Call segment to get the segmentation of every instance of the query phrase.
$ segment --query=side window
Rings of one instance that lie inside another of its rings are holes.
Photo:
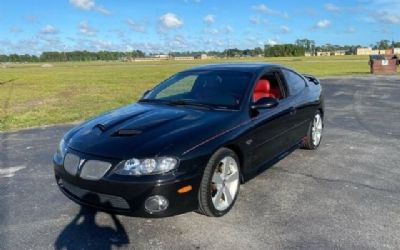
[[[162,98],[179,95],[182,94],[190,93],[197,78],[197,75],[190,75],[179,80],[174,84],[166,88],[157,94],[157,98]]]
[[[282,70],[283,74],[286,80],[287,86],[289,91],[289,95],[295,95],[302,91],[305,87],[305,82],[303,78],[302,78],[297,74],[289,70],[283,69]]]

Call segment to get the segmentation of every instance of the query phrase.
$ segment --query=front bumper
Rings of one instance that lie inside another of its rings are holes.
[[[54,158],[54,170],[57,183],[61,191],[69,198],[79,204],[93,207],[100,210],[108,212],[133,216],[148,217],[163,217],[170,216],[196,210],[198,207],[197,195],[202,175],[196,172],[191,174],[177,173],[173,173],[157,178],[157,176],[145,177],[143,178],[137,177],[108,175],[97,181],[85,180],[77,176],[71,176]],[[146,199],[155,195],[162,195],[168,200],[169,204],[168,208],[162,212],[149,213],[144,206]],[[192,190],[185,193],[178,193],[179,189],[188,185],[192,185]]]

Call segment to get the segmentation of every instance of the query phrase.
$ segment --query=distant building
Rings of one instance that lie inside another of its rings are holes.
[[[331,56],[331,52],[330,52],[318,51],[320,52],[316,52],[316,56]]]
[[[178,60],[176,61],[183,60],[192,60],[196,59],[192,56],[187,56],[185,57],[174,57],[173,60]]]
[[[308,57],[312,56],[312,53],[310,52],[305,52],[304,56]]]
[[[359,55],[370,55],[374,54],[372,52],[372,48],[357,48],[357,50],[356,54]]]
[[[213,59],[216,57],[214,56],[210,56],[204,53],[203,54],[199,54],[195,56],[195,59],[205,60],[209,59]]]
[[[344,50],[336,50],[338,51],[334,51],[334,55],[337,56],[341,56],[346,55],[346,51]]]
[[[165,59],[169,59],[170,56],[165,54],[158,54],[153,56],[154,58]]]
[[[137,62],[153,61],[158,61],[165,60],[167,59],[163,59],[152,57],[147,57],[143,58],[134,58],[134,61]]]
[[[393,48],[385,50],[383,49],[384,50],[375,49],[375,50],[371,48],[357,48],[357,55],[386,55],[399,54],[400,52],[400,48]]]

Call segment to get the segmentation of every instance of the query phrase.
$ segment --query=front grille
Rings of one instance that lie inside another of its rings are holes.
[[[74,154],[68,153],[66,154],[64,161],[64,167],[67,172],[72,175],[76,175],[76,173],[77,173],[80,161],[80,158]]]
[[[112,195],[98,193],[87,190],[76,186],[64,181],[63,181],[59,183],[64,189],[81,200],[90,204],[92,204],[100,207],[109,208],[114,208],[128,210],[130,207],[126,200],[121,197]]]
[[[81,178],[89,180],[98,180],[102,178],[110,168],[111,164],[110,163],[96,160],[89,160],[84,163],[80,175]]]

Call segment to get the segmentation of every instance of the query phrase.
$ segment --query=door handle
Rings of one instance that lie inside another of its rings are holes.
[[[296,108],[295,107],[291,107],[290,110],[290,115],[295,115],[296,113]]]

